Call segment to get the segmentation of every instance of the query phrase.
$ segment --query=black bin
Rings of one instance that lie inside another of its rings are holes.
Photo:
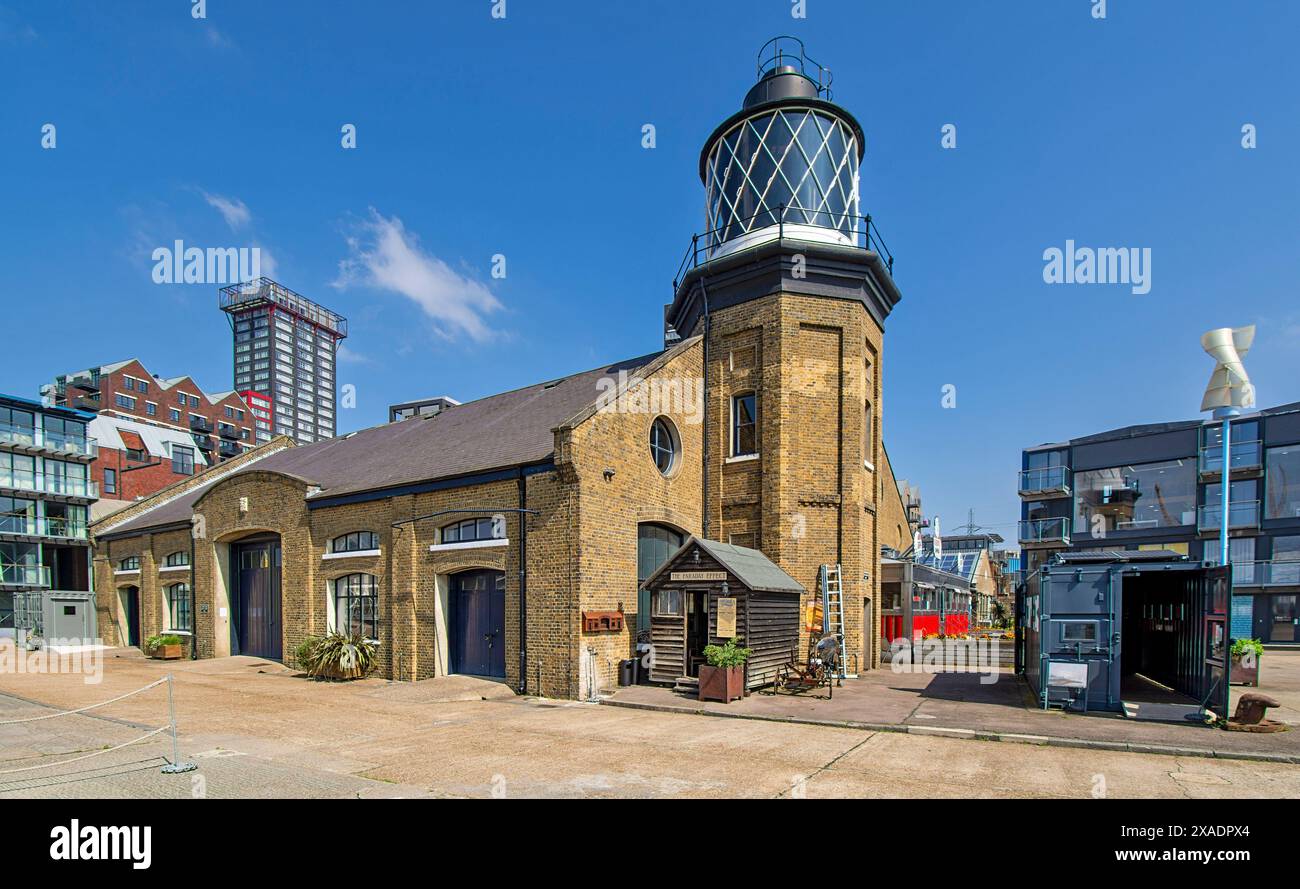
[[[636,663],[635,659],[627,659],[619,661],[619,674],[618,683],[620,687],[625,687],[633,685],[635,681],[635,671]]]

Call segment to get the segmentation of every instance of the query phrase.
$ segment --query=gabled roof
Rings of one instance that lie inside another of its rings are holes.
[[[437,414],[389,423],[307,445],[282,449],[240,467],[236,472],[270,471],[301,480],[316,489],[307,496],[308,503],[348,496],[388,496],[421,484],[528,466],[543,466],[553,458],[555,428],[584,415],[605,391],[608,380],[618,381],[619,371],[636,372],[696,345],[698,339],[684,341],[666,352],[651,354],[450,407]],[[211,485],[197,488],[106,532],[113,535],[188,521],[194,504]]]
[[[806,592],[806,588],[758,550],[732,545],[692,536],[640,585],[645,587],[662,574],[677,566],[691,550],[692,545],[697,545],[742,582],[748,589],[756,591],[801,593]]]

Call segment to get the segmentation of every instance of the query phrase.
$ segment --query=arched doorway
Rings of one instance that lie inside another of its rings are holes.
[[[232,625],[235,637],[232,641],[232,654],[241,654],[275,660],[282,659],[281,568],[281,543],[278,535],[261,535],[255,538],[247,538],[231,544],[230,599],[234,611]]]
[[[450,577],[450,672],[500,678],[505,678],[505,577],[503,571],[483,569],[461,572]]]

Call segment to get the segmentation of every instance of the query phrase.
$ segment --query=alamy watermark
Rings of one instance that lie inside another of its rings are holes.
[[[237,284],[261,278],[261,249],[257,247],[186,247],[183,241],[178,239],[172,245],[155,248],[151,256],[155,264],[151,275],[155,284]]]
[[[608,376],[597,379],[596,386],[599,392],[595,405],[598,413],[659,414],[674,414],[680,416],[690,425],[701,424],[703,417],[704,393],[703,379],[694,377],[655,377],[648,379],[638,376],[631,376],[624,370],[619,370],[617,377]]]
[[[1150,247],[1077,247],[1074,240],[1066,240],[1064,249],[1052,246],[1044,250],[1042,257],[1044,261],[1043,280],[1049,284],[1118,284],[1131,285],[1132,293],[1141,295],[1149,292],[1151,288],[1152,252]]]

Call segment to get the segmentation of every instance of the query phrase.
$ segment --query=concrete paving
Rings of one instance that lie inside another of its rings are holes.
[[[91,685],[72,675],[0,675],[0,798],[55,797],[217,798],[496,797],[972,797],[1300,797],[1300,766],[1017,745],[750,720],[729,720],[516,697],[500,684],[460,676],[409,685],[370,679],[353,683],[314,683],[275,663],[249,658],[165,663],[130,657],[107,659],[102,683]],[[106,754],[102,752],[166,723],[165,686],[84,714],[16,724],[11,721],[84,706],[139,688],[170,671],[174,674],[182,759],[197,763],[197,772],[163,776],[159,766],[171,758],[169,739],[160,735]]]
[[[829,700],[824,694],[774,695],[761,690],[733,703],[700,702],[692,696],[661,687],[637,686],[618,690],[607,703],[673,712],[798,721],[818,724],[897,729],[901,731],[942,731],[953,736],[999,735],[1028,736],[1047,742],[1070,739],[1089,743],[1077,746],[1113,745],[1115,749],[1174,749],[1214,755],[1247,755],[1300,762],[1300,729],[1277,734],[1232,733],[1192,723],[1186,725],[1128,720],[1118,714],[1092,713],[1087,715],[1040,710],[1025,681],[1006,670],[997,671],[994,682],[985,682],[994,674],[895,672],[888,668],[869,672],[838,687]],[[1277,688],[1300,687],[1300,654],[1269,652],[1274,658],[1259,690],[1273,695]],[[1295,713],[1285,706],[1273,712],[1284,720]],[[1300,704],[1300,697],[1278,696],[1286,704]],[[1251,689],[1234,687],[1234,696]]]

